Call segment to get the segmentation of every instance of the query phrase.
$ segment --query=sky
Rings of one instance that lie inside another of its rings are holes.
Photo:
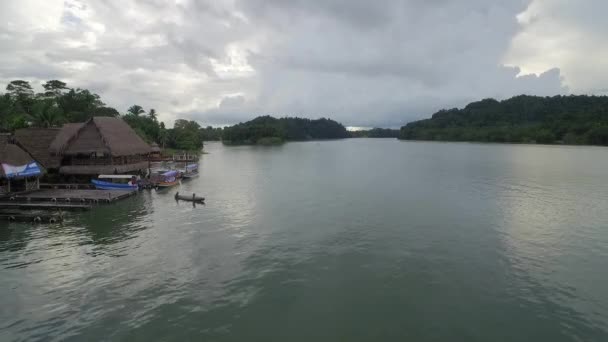
[[[275,0],[20,0],[0,2],[0,88],[15,78],[28,80],[38,91],[46,80],[59,79],[74,87],[86,88],[98,93],[106,104],[123,112],[133,104],[155,109],[169,127],[176,118],[195,119],[204,125],[226,125],[248,120],[258,115],[317,117],[330,117],[348,126],[371,127],[398,127],[410,121],[428,117],[438,109],[461,107],[472,101],[490,97],[502,99],[521,94],[548,96],[560,94],[608,94],[608,54],[608,0]]]

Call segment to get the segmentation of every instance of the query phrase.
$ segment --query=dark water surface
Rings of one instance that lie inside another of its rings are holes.
[[[0,224],[0,341],[378,341],[608,341],[608,148],[399,142],[395,140],[357,140],[293,143],[278,147],[227,147],[210,143],[202,162],[202,177],[181,185],[179,192],[207,196],[205,207],[173,201],[174,190],[165,193],[143,192],[134,198],[71,217],[64,225]]]

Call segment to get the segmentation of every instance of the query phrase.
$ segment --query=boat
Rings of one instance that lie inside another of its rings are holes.
[[[179,172],[174,170],[170,171],[168,171],[161,174],[158,177],[155,185],[157,190],[159,190],[171,187],[179,184]]]
[[[187,164],[184,170],[181,170],[181,177],[185,179],[191,179],[199,176],[198,168],[198,164]]]
[[[137,177],[133,175],[99,175],[97,179],[90,180],[97,190],[122,190],[129,191],[138,190],[139,186],[137,181]]]
[[[197,197],[193,192],[192,196],[184,195],[180,195],[180,193],[178,191],[175,195],[175,200],[178,201],[180,200],[185,201],[197,203],[204,203],[205,199],[204,197]]]

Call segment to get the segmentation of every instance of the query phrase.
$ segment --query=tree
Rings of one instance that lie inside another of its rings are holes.
[[[149,118],[153,120],[153,121],[157,121],[157,115],[155,109],[150,109],[149,113],[148,114]]]
[[[135,116],[138,116],[145,113],[145,111],[142,106],[136,105],[132,105],[127,111],[128,113],[126,114],[131,114]]]
[[[401,128],[399,139],[463,141],[500,142],[521,143],[563,143],[608,145],[608,96],[565,96],[543,97],[522,95],[501,101],[489,99],[471,103],[462,109],[441,110],[428,119],[411,122]]]
[[[28,81],[20,80],[13,80],[7,85],[6,89],[9,95],[13,101],[13,109],[23,114],[30,113],[34,100],[33,96],[34,92]]]
[[[51,80],[46,82],[43,86],[45,90],[44,96],[47,97],[55,97],[55,98],[60,96],[63,95],[64,91],[68,90],[66,83],[63,82],[58,80]]]
[[[167,130],[165,129],[164,125],[165,124],[161,122],[162,125],[160,130],[159,133],[159,140],[158,142],[162,149],[163,148],[164,149],[167,145],[169,135]]]
[[[103,107],[95,108],[93,112],[94,116],[99,116],[116,117],[120,116],[120,114],[115,108],[109,107],[104,107],[106,106]]]
[[[64,112],[66,117],[69,122],[84,122],[94,116],[96,110],[105,105],[97,94],[92,93],[87,89],[72,89],[58,98],[56,99],[59,106]]]
[[[17,99],[28,98],[34,96],[34,92],[29,82],[22,80],[13,80],[7,85],[6,89],[13,98]]]
[[[281,142],[287,140],[295,141],[299,140],[324,139],[338,139],[351,137],[343,125],[335,121],[329,119],[323,118],[315,120],[293,117],[287,117],[278,119],[270,116],[261,116],[245,123],[241,123],[231,127],[227,127],[222,130],[222,140],[227,143],[236,144],[258,144],[263,138],[263,141]]]
[[[30,116],[32,123],[33,127],[41,127],[45,128],[54,127],[58,126],[64,122],[64,116],[62,111],[59,107],[54,100],[47,99],[36,102],[33,107],[33,112]]]
[[[174,127],[172,131],[174,138],[174,144],[172,147],[183,150],[200,150],[202,147],[202,142],[201,138],[199,134],[200,125],[194,121],[190,121],[182,119],[179,119],[175,121]]]

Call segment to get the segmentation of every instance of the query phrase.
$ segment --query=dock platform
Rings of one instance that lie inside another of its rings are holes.
[[[5,201],[8,200],[12,202],[20,202],[43,201],[50,202],[55,204],[59,202],[64,203],[108,203],[129,197],[136,194],[137,190],[124,191],[126,190],[93,190],[71,189],[42,189],[40,190],[19,194],[15,194],[6,199],[6,197],[1,200]]]
[[[12,209],[29,210],[88,210],[92,208],[91,205],[85,204],[49,203],[29,203],[10,201],[4,201],[0,203],[0,210]]]

